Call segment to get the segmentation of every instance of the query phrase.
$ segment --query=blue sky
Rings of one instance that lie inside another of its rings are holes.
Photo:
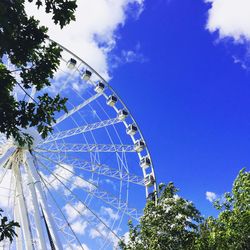
[[[249,0],[213,0],[199,1],[163,0],[145,1],[141,0],[117,1],[96,0],[90,1],[80,0],[76,15],[76,22],[71,24],[61,31],[43,12],[36,13],[36,7],[27,6],[27,12],[40,18],[42,23],[49,27],[49,34],[52,38],[70,49],[96,69],[101,75],[110,80],[110,84],[124,101],[133,114],[145,137],[153,159],[158,182],[174,181],[181,190],[181,194],[194,202],[204,215],[216,214],[205,194],[208,190],[219,195],[231,189],[233,181],[241,168],[248,167],[250,158],[248,151],[250,142],[249,129],[250,125],[249,110],[250,79],[249,72],[250,53]]]
[[[205,193],[210,192],[210,198],[218,197],[232,188],[232,184],[240,169],[249,166],[250,157],[248,151],[250,144],[249,127],[250,129],[249,104],[250,87],[249,83],[250,55],[250,4],[248,0],[202,0],[198,1],[188,0],[91,0],[79,0],[76,21],[62,30],[54,26],[52,21],[43,12],[37,13],[35,7],[27,4],[27,11],[40,19],[42,23],[49,27],[49,34],[51,38],[68,48],[89,64],[108,81],[125,103],[135,118],[145,138],[153,160],[158,183],[173,181],[181,191],[181,195],[194,202],[203,215],[218,215]],[[102,113],[101,119],[108,119],[103,109],[112,117],[117,113],[112,109],[108,108],[104,96],[101,100],[74,115],[78,124],[92,123],[98,118],[97,113]],[[81,80],[77,81],[69,75],[62,81],[58,81],[53,87],[57,90],[65,86],[74,89],[72,93],[67,90],[72,103],[76,105],[84,99],[88,99],[91,92]],[[144,190],[130,190],[130,205],[142,208],[144,204]],[[119,183],[101,179],[100,184],[110,192],[119,192]],[[94,203],[94,208],[101,216],[112,217],[113,211]],[[104,138],[102,133],[97,131],[95,135],[99,143],[111,143],[109,138]],[[140,167],[134,168],[134,159],[138,163],[138,159],[131,158],[131,169],[134,174],[142,173]],[[87,142],[93,139],[84,134],[69,142],[77,143],[79,138]],[[118,160],[101,155],[101,159],[106,160],[108,164],[113,165]],[[61,126],[62,130],[77,125],[70,120]],[[84,236],[86,226],[77,223],[77,227]],[[127,219],[121,227],[122,234],[127,231]],[[123,125],[121,137],[128,139]],[[70,211],[67,215],[69,219],[75,214]],[[121,142],[115,136],[117,145]],[[95,244],[90,241],[87,245]]]
[[[133,113],[145,136],[153,158],[158,181],[163,182],[173,181],[181,190],[181,194],[194,202],[203,214],[216,214],[211,204],[205,197],[206,191],[212,191],[219,195],[231,189],[232,183],[240,169],[244,167],[249,167],[250,158],[249,153],[250,139],[249,132],[250,122],[249,115],[250,95],[249,71],[243,69],[240,64],[234,63],[231,52],[241,53],[240,48],[236,48],[230,41],[215,43],[219,33],[212,34],[205,28],[208,14],[209,4],[205,4],[201,1],[177,1],[146,1],[144,10],[138,20],[129,22],[118,32],[121,37],[118,43],[117,50],[125,50],[139,43],[140,49],[146,60],[142,63],[137,62],[121,65],[113,71],[113,79],[111,83]]]

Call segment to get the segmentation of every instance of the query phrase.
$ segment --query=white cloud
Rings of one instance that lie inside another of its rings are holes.
[[[73,243],[73,245],[71,242],[70,246],[66,245],[63,246],[65,250],[72,250],[72,249],[76,250],[80,250],[84,249],[85,250],[89,250],[89,247],[85,244],[82,243],[80,247],[79,245]]]
[[[135,62],[140,63],[144,63],[148,61],[148,60],[143,54],[141,51],[141,46],[139,41],[133,49],[125,50],[121,50],[121,54],[119,55],[113,55],[110,61],[112,62],[112,68],[115,68],[123,64]]]
[[[117,187],[114,181],[113,181],[109,179],[106,179],[103,181],[109,185],[111,185],[112,188],[115,192],[117,188]]]
[[[87,181],[83,179],[78,176],[75,176],[73,177],[71,182],[72,182],[71,190],[74,190],[76,188],[83,188],[88,191],[91,192],[89,191],[93,191],[97,188],[96,187],[95,185],[90,182],[92,181]]]
[[[92,239],[94,239],[98,237],[101,237],[101,235],[97,230],[93,229],[91,229],[89,235]]]
[[[135,51],[131,50],[122,50],[122,55],[125,61],[126,62],[130,62],[141,61],[141,60],[143,61],[144,59],[142,55],[136,53]]]
[[[68,190],[65,189],[63,184],[61,183],[66,183],[65,179],[66,180],[71,180],[74,176],[74,171],[72,166],[64,164],[60,164],[62,165],[56,165],[55,170],[54,168],[53,174],[51,173],[50,175],[46,175],[42,173],[41,174],[41,175],[45,180],[48,183],[50,183],[49,187],[51,188],[52,187],[57,190],[61,188],[64,188],[65,194],[69,194],[65,192]]]
[[[250,0],[203,0],[211,5],[208,11],[208,18],[206,28],[212,33],[217,31],[219,36],[217,42],[222,40],[232,45],[228,48],[233,58],[234,63],[240,64],[242,68],[246,70],[250,69],[250,6]]]
[[[127,245],[130,241],[130,237],[129,232],[126,232],[123,236],[124,241]]]
[[[213,192],[207,191],[206,194],[206,199],[210,201],[211,202],[215,201],[216,200],[218,196]]]
[[[67,204],[66,204],[63,209],[64,209],[64,210],[66,213],[67,217],[69,221],[70,222],[74,221],[77,217],[78,219],[79,214],[78,213],[71,205]]]
[[[94,229],[93,227],[89,232],[89,235],[91,239],[95,239],[101,237],[107,238],[109,242],[113,244],[114,248],[112,249],[116,249],[116,247],[114,247],[118,245],[118,243],[119,239],[114,235],[117,234],[117,230],[116,229],[112,229],[112,232],[106,228],[104,224],[100,223],[96,225]],[[109,223],[104,219],[102,218],[103,221],[107,224]]]
[[[37,10],[34,4],[26,3],[26,9],[29,14],[34,16],[40,20],[43,25],[49,27],[49,34],[52,39],[60,43],[74,52],[91,65],[104,77],[108,79],[109,75],[108,56],[114,47],[118,38],[116,31],[124,25],[128,15],[138,18],[143,9],[143,4],[144,0],[90,0],[92,1],[84,0],[77,0],[78,7],[76,13],[76,21],[71,23],[62,30],[52,22],[51,18],[41,10]]]
[[[82,235],[85,234],[85,230],[88,224],[87,221],[79,220],[78,220],[74,222],[71,226],[75,233]]]
[[[86,208],[81,202],[76,202],[78,203],[73,204],[73,206],[69,204],[66,204],[63,209],[66,213],[67,217],[69,221],[70,222],[74,221],[82,216],[87,216],[89,215],[89,211]]]
[[[233,38],[235,42],[241,42],[245,39],[250,40],[250,0],[204,0],[212,5],[208,13],[207,29],[211,32],[218,31],[220,38],[228,37]]]
[[[101,208],[101,212],[105,215],[108,216],[109,219],[117,220],[119,217],[118,213],[116,212],[111,208],[102,206]]]

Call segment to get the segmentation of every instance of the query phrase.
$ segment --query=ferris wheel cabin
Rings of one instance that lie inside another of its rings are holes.
[[[94,92],[101,93],[104,91],[105,86],[102,82],[98,82],[94,90],[96,91]]]
[[[146,145],[144,141],[140,139],[141,140],[137,140],[134,145],[134,150],[139,153],[140,152],[146,147]]]
[[[77,63],[77,61],[73,58],[71,58],[67,63],[67,67],[70,69],[74,69]]]
[[[91,77],[92,73],[91,71],[87,70],[86,69],[82,76],[82,79],[86,81],[89,81]]]
[[[112,107],[115,106],[115,105],[117,101],[118,100],[116,96],[112,95],[110,95],[107,100],[107,105],[112,106]]]
[[[144,177],[144,182],[145,186],[150,187],[154,185],[155,181],[155,179],[153,173],[149,173],[151,174],[147,174],[145,178]]]
[[[125,120],[125,119],[128,115],[128,111],[124,109],[122,109],[118,111],[118,116],[117,114],[118,119],[122,121]]]
[[[138,130],[136,126],[133,124],[131,124],[127,127],[126,132],[127,134],[132,136],[135,135]]]
[[[151,161],[149,157],[150,156],[146,156],[142,157],[142,159],[140,161],[140,166],[145,169],[146,169],[151,165]]]

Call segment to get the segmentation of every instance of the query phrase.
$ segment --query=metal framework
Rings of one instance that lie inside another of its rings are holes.
[[[99,144],[83,144],[63,143],[53,143],[46,145],[42,145],[37,148],[37,151],[46,152],[52,152],[57,153],[64,152],[68,153],[73,152],[131,152],[135,152],[134,145],[127,145]]]
[[[65,170],[65,165],[71,166],[74,168],[72,169],[77,169],[87,171],[93,173],[98,173],[98,175],[103,175],[110,178],[113,178],[127,182],[130,182],[135,184],[144,186],[144,178],[127,172],[125,170],[121,171],[120,169],[114,168],[110,168],[108,165],[85,161],[75,158],[71,158],[67,157],[62,161],[53,160],[53,159],[38,153],[38,158],[42,160],[45,160],[55,165],[63,167]]]
[[[133,219],[136,223],[140,218],[142,205],[149,193],[156,191],[156,180],[151,157],[147,145],[139,153],[135,149],[134,143],[139,140],[145,141],[141,132],[133,117],[123,102],[106,81],[89,65],[67,49],[60,45],[63,51],[60,66],[53,84],[57,87],[47,90],[52,97],[59,93],[69,99],[69,112],[58,115],[53,126],[53,132],[44,140],[38,133],[36,128],[31,128],[22,131],[34,137],[33,146],[19,145],[13,138],[7,139],[5,135],[0,134],[0,205],[9,217],[21,223],[21,228],[16,228],[17,237],[14,243],[4,241],[1,247],[5,249],[29,250],[66,249],[85,249],[85,244],[91,242],[90,249],[111,249],[116,245],[122,235],[127,231],[125,227],[128,219]],[[28,94],[21,91],[14,94],[15,98],[25,100],[31,103],[40,95],[33,87]],[[137,127],[137,132],[129,135],[125,132],[131,123]],[[140,166],[140,162],[145,155],[151,160],[149,165]],[[80,86],[75,87],[76,83]]]
[[[49,135],[42,143],[42,144],[59,140],[73,136],[77,135],[97,129],[111,125],[121,122],[118,118],[108,119],[110,120],[101,121],[96,123],[90,124],[83,126],[60,132],[56,133],[57,134]]]

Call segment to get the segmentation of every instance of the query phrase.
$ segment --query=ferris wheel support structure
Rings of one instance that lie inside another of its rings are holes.
[[[155,195],[155,202],[157,202],[157,185],[151,156],[143,136],[136,122],[124,103],[109,84],[90,66],[69,50],[59,44],[62,50],[59,67],[55,79],[51,79],[51,89],[43,89],[38,92],[33,88],[27,91],[18,85],[24,93],[15,94],[17,100],[26,100],[34,103],[40,95],[48,92],[52,98],[59,94],[68,98],[67,106],[68,112],[60,112],[56,114],[55,121],[52,125],[53,130],[46,138],[42,138],[35,126],[21,131],[33,137],[33,145],[21,145],[13,138],[7,138],[4,134],[0,134],[0,202],[4,194],[1,189],[7,190],[8,206],[4,209],[8,216],[21,224],[21,228],[16,228],[17,237],[14,244],[10,245],[6,240],[3,245],[3,249],[30,250],[37,249],[41,250],[82,249],[90,242],[96,246],[91,249],[110,249],[111,243],[114,248],[123,234],[127,223],[126,218],[138,222],[141,216],[142,208],[146,198],[151,194]]]
[[[44,215],[47,223],[54,242],[55,247],[59,250],[63,249],[57,233],[56,227],[55,226],[54,221],[49,210],[47,203],[45,199],[44,192],[42,188],[40,179],[36,169],[34,165],[34,161],[33,157],[30,152],[28,152],[26,153],[28,169],[29,174],[34,181],[36,188],[39,194]],[[36,205],[38,206],[38,201],[36,200],[34,205]],[[39,211],[39,207],[37,207],[37,211]]]
[[[47,249],[44,231],[42,227],[42,222],[41,209],[45,216],[44,220],[45,219],[48,224],[49,230],[51,235],[53,239],[53,243],[57,250],[62,250],[63,248],[59,239],[55,225],[52,217],[49,211],[48,206],[45,199],[43,190],[42,189],[41,182],[36,169],[34,165],[34,158],[29,151],[25,151],[21,149],[12,150],[14,148],[10,148],[0,160],[1,164],[6,163],[5,168],[11,169],[12,173],[15,177],[16,189],[16,197],[17,199],[13,208],[14,216],[18,221],[20,220],[22,230],[24,239],[24,245],[27,250],[34,250],[34,243],[31,230],[31,223],[28,215],[28,211],[27,204],[25,196],[23,191],[22,182],[21,167],[24,167],[25,172],[28,176],[28,184],[31,197],[34,214],[35,223],[35,227],[37,232],[38,239],[41,250],[45,250]],[[16,246],[17,250],[22,249],[23,245],[22,241],[17,241]],[[6,157],[10,157],[7,162]],[[40,201],[41,206],[38,205]]]
[[[57,42],[50,38],[48,38],[48,41],[55,43],[63,50],[68,52],[69,53],[86,66],[92,72],[96,74],[99,78],[113,93],[115,92],[114,90],[102,76],[92,67],[86,62],[84,61],[78,56],[70,50]],[[158,197],[157,182],[156,176],[155,173],[153,166],[151,169],[152,172],[151,172],[154,179],[153,187],[154,191],[154,194],[155,204],[157,204]],[[147,186],[146,186],[145,190],[146,194],[146,198],[148,198],[149,194],[149,190]],[[129,111],[124,102],[119,98],[119,100],[122,104],[125,108],[126,106],[127,111]],[[145,178],[146,175],[146,173],[145,169],[142,169],[142,171]],[[123,122],[126,128],[128,128],[128,125],[125,120]],[[138,126],[138,131],[140,132],[142,139],[144,139],[141,131]],[[140,161],[142,158],[142,157],[141,153],[138,153],[138,154]],[[131,113],[129,112],[132,119],[135,123],[135,120]],[[135,143],[135,140],[133,136],[131,136],[132,141]],[[103,94],[107,100],[108,98],[108,97],[104,92]],[[120,122],[122,121],[118,119],[114,119],[114,120],[118,120],[114,122]],[[118,114],[118,111],[117,109],[114,105],[113,109],[114,108]],[[75,108],[78,109],[80,105],[79,106]],[[148,152],[150,151],[147,148]]]

